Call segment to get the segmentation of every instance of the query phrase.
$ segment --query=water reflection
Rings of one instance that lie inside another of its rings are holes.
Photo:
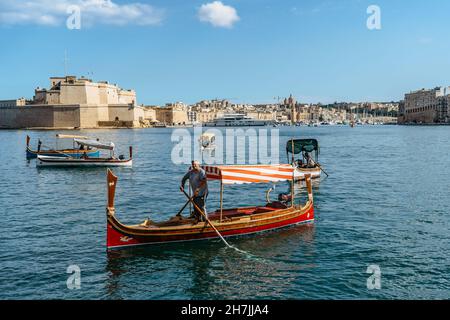
[[[138,247],[108,252],[106,268],[108,277],[106,283],[107,296],[113,298],[133,298],[126,288],[135,277],[146,283],[139,284],[150,289],[144,296],[138,294],[136,298],[155,299],[175,299],[179,298],[194,299],[202,299],[267,298],[283,297],[283,292],[289,289],[294,279],[302,274],[304,270],[314,268],[314,225],[301,225],[275,231],[229,239],[230,243],[250,254],[246,255],[226,247],[218,240],[191,242]],[[153,283],[159,286],[154,291],[150,290]]]
[[[25,138],[28,133],[34,141],[39,138],[50,143],[54,137],[54,131],[0,131],[3,150],[2,182],[4,187],[0,193],[5,234],[0,262],[4,268],[2,284],[7,284],[0,297],[4,299],[21,297],[30,298],[124,298],[128,299],[225,298],[302,298],[325,299],[357,298],[361,299],[448,298],[448,256],[450,200],[447,194],[450,187],[449,144],[449,127],[401,127],[395,126],[350,128],[333,126],[317,128],[280,128],[280,156],[284,155],[286,141],[293,137],[318,138],[321,145],[321,163],[330,176],[313,181],[316,221],[313,227],[299,227],[236,239],[230,238],[231,243],[257,257],[244,256],[226,248],[218,241],[197,242],[114,252],[107,255],[104,249],[106,184],[104,169],[36,170],[35,160],[25,160]],[[119,147],[135,146],[134,168],[113,169],[119,177],[116,201],[118,217],[125,223],[136,223],[147,217],[166,219],[178,211],[186,199],[178,190],[180,180],[189,165],[175,165],[171,160],[172,129],[108,130],[79,131],[83,135],[90,135],[115,142]],[[225,207],[264,204],[267,185],[225,187]],[[57,270],[59,280],[66,266],[58,266],[75,259],[83,270],[82,291],[55,290],[66,283],[44,276],[27,278],[38,270]],[[368,292],[365,283],[367,265],[378,263],[383,271],[383,289]],[[218,208],[219,183],[210,183],[211,194],[207,204],[210,211]],[[279,192],[288,192],[288,186],[280,183],[270,196],[274,200]],[[299,188],[298,201],[306,200],[306,187]],[[427,161],[417,161],[417,154],[426,155]],[[26,279],[27,286],[19,279]]]

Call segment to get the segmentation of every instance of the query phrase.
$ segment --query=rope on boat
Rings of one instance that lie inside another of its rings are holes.
[[[180,189],[193,205],[203,216],[209,224],[217,234],[227,247],[231,248],[239,252],[246,254],[248,254],[248,253],[233,246],[228,243],[218,230],[212,223],[207,216],[206,212],[205,212],[199,208],[195,202],[193,202],[193,198],[189,197],[189,196],[184,189]]]

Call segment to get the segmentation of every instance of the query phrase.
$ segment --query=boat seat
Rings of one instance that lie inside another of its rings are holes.
[[[239,216],[250,215],[253,213],[254,213],[254,209],[241,209],[237,210],[224,210],[223,213],[223,218],[231,218]],[[219,219],[220,217],[220,210],[217,210],[213,212],[208,214],[208,218],[211,219]]]
[[[277,201],[267,204],[267,207],[271,208],[271,210],[284,209],[288,208],[289,207],[285,204],[279,201]]]
[[[231,218],[241,216],[247,216],[255,214],[263,213],[273,211],[282,208],[287,208],[281,204],[281,207],[271,206],[265,206],[253,208],[249,208],[234,210],[224,210],[223,213],[223,218]],[[208,214],[208,218],[213,219],[218,219],[220,216],[220,210],[215,211],[215,212]]]
[[[252,213],[256,214],[259,213],[263,213],[273,211],[278,209],[280,208],[269,207],[271,206],[266,206],[264,207],[260,207],[256,208],[256,210]]]

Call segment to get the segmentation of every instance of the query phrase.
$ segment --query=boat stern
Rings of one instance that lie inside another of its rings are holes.
[[[118,178],[113,173],[110,169],[107,169],[107,197],[106,214],[107,222],[106,239],[106,243],[107,249],[111,249],[116,247],[120,247],[139,244],[139,241],[122,233],[115,228],[114,225],[117,222],[115,218],[115,209],[114,204],[115,196],[115,192]]]
[[[31,151],[29,147],[27,145],[26,154],[26,158],[28,159],[32,159],[37,158],[37,154],[35,152]]]
[[[128,235],[126,235],[117,230],[111,222],[111,220],[114,220],[114,214],[110,215],[107,211],[107,223],[106,240],[106,244],[107,250],[124,247],[131,246],[139,245],[140,241]]]

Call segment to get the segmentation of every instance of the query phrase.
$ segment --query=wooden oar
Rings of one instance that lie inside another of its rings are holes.
[[[205,212],[197,206],[197,205],[193,200],[193,196],[191,199],[189,196],[183,188],[180,188],[180,189],[189,200],[190,203],[191,201],[194,207],[194,208],[198,210],[217,234],[226,245],[231,248],[235,249],[237,249],[232,246],[225,240],[221,234],[208,218]]]
[[[47,151],[53,151],[66,157],[70,157],[69,155],[65,154],[64,153],[57,150],[52,150],[51,147],[47,146],[48,145],[41,144],[41,146],[48,148],[50,149]],[[46,152],[44,151],[40,151],[37,153],[42,152]]]
[[[190,204],[193,199],[194,198],[189,197],[188,201],[186,202],[184,206],[180,209],[176,216],[181,216],[181,214],[185,208],[186,208],[188,204]]]
[[[313,163],[321,169],[321,171],[325,173],[327,177],[329,176],[327,172],[319,165],[321,164],[319,164],[311,158],[310,158]]]

